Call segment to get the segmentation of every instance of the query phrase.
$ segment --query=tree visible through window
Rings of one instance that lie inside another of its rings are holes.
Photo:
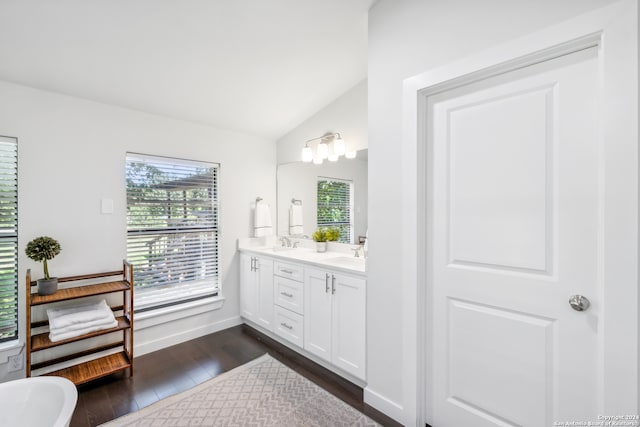
[[[346,243],[353,243],[353,182],[329,178],[318,177],[317,186],[317,227],[335,227],[339,229],[340,233],[339,242]]]
[[[18,217],[17,180],[17,139],[8,137],[0,137],[0,342],[18,339],[18,324],[17,320],[18,306],[17,294],[18,290],[17,263],[17,221]]]
[[[134,274],[136,289],[136,310],[145,309],[216,295],[219,289],[218,248],[218,165],[214,164],[134,154],[128,154],[126,164],[127,202],[127,257],[134,266]]]

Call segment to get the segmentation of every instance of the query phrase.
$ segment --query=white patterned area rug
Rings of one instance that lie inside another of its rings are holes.
[[[142,409],[102,425],[102,427],[129,426],[257,426],[276,426],[280,427],[295,426],[311,427],[316,426],[380,426],[377,423],[307,379],[266,354],[246,364],[218,376],[184,392],[169,397]]]

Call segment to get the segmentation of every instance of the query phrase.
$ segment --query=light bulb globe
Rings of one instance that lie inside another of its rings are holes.
[[[337,155],[344,155],[346,151],[346,146],[344,140],[340,137],[338,137],[338,138],[334,140],[334,153]]]
[[[328,147],[326,143],[322,142],[318,144],[317,151],[317,157],[321,159],[326,159],[328,156]]]
[[[313,159],[313,155],[311,147],[307,146],[304,146],[302,150],[302,161],[308,163],[312,161]]]

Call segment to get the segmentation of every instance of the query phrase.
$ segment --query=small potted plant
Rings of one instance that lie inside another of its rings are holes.
[[[47,236],[41,236],[30,241],[27,245],[25,251],[27,256],[32,260],[43,263],[44,275],[44,279],[37,279],[38,291],[38,295],[49,295],[53,294],[57,291],[58,281],[57,277],[50,277],[48,269],[47,261],[52,259],[61,252],[61,247],[59,242],[52,238]]]
[[[333,227],[327,229],[326,234],[327,238],[327,242],[332,241],[338,241],[340,236],[340,232],[339,228],[335,227]]]
[[[337,241],[340,233],[338,228],[318,228],[312,235],[313,240],[316,242],[316,246],[317,252],[325,252],[327,248],[327,241]]]

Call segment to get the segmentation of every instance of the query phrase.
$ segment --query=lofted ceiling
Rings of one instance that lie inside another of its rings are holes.
[[[37,88],[162,115],[255,134],[275,139],[283,135],[366,77],[367,69],[367,12],[374,0],[0,0],[0,79]]]

